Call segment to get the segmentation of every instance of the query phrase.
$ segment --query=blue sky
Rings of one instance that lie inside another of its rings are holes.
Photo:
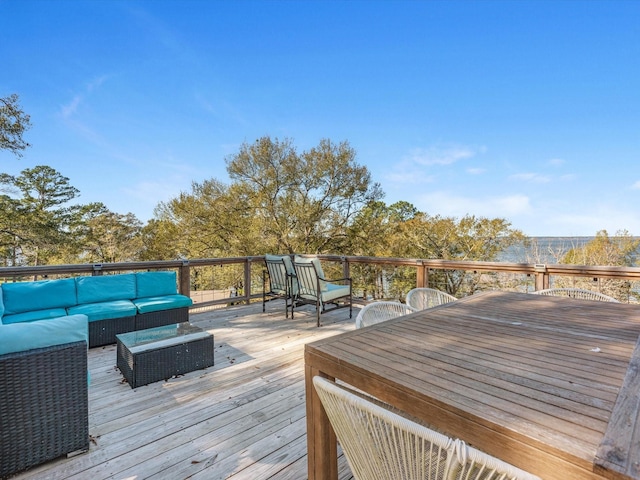
[[[0,151],[0,172],[14,174],[37,165],[50,165],[81,191],[80,203],[100,201],[115,213],[133,212],[143,223],[152,218],[154,206],[192,188],[190,184],[212,178],[227,181],[224,158],[262,136],[291,139],[300,151],[316,146],[322,138],[349,142],[385,192],[388,205],[401,199],[432,215],[501,217],[528,235],[593,235],[599,230],[625,230],[640,236],[640,1],[339,1],[164,1],[0,0],[0,96],[17,93],[34,126],[24,137],[32,144],[21,159]]]

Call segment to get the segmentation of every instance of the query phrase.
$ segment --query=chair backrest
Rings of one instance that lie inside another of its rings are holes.
[[[540,478],[466,444],[460,439],[455,440],[411,419],[396,409],[362,393],[353,391],[324,378],[315,376],[312,381],[356,480],[519,480],[541,480]]]
[[[406,300],[407,304],[418,310],[422,310],[455,301],[457,298],[445,292],[436,289],[428,288],[414,288],[407,293]]]
[[[290,257],[286,255],[280,256],[267,254],[265,257],[265,263],[269,276],[270,287],[272,292],[277,292],[282,293],[289,292],[290,289],[294,290],[297,289],[297,282],[292,282],[295,273]],[[296,287],[292,289],[292,283]]]
[[[459,466],[455,468],[455,480],[541,480],[540,478],[492,456],[465,444],[466,443],[458,439],[455,442],[455,449],[456,459]]]
[[[362,308],[356,318],[355,328],[360,328],[378,323],[411,313],[415,312],[417,310],[408,305],[393,301],[379,301],[368,304]]]
[[[404,417],[378,402],[373,402],[322,377],[313,377],[313,383],[356,480],[448,480],[452,479],[452,466],[455,462],[454,443],[452,439]]]
[[[620,303],[617,299],[598,292],[588,290],[573,288],[553,288],[549,289],[541,290],[530,292],[538,295],[564,297],[587,300],[600,301],[605,302]]]
[[[327,287],[327,283],[324,279],[324,274],[319,259],[315,257],[305,257],[295,256],[293,265],[298,282],[299,294],[303,296],[318,298],[322,291],[326,291]],[[320,291],[317,290],[319,286]]]

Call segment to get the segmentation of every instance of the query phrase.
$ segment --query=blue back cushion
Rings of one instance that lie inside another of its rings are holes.
[[[6,283],[2,285],[2,291],[4,306],[4,314],[8,315],[22,312],[44,310],[70,307],[76,304],[76,285],[74,279],[47,280],[30,282],[24,282]]]
[[[134,274],[121,274],[117,275],[108,275],[77,277],[76,279],[78,304],[84,304],[106,302],[116,300],[131,300],[136,297],[136,283]]]
[[[155,272],[140,272],[136,273],[137,294],[137,298],[142,298],[169,295],[175,295],[177,292],[176,273],[172,271],[157,271]]]

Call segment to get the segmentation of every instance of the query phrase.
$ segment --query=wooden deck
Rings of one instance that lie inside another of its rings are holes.
[[[353,329],[357,308],[349,321],[347,308],[322,315],[323,327],[315,327],[315,312],[312,307],[302,307],[294,320],[284,318],[282,301],[271,301],[264,315],[260,304],[238,306],[191,315],[191,322],[215,334],[215,366],[166,381],[131,389],[116,367],[116,345],[89,350],[91,381],[89,392],[89,429],[92,440],[89,452],[43,464],[15,477],[19,479],[172,479],[287,479],[298,480],[307,478],[306,434],[303,349],[306,343]],[[353,478],[343,458],[339,460],[341,480]]]

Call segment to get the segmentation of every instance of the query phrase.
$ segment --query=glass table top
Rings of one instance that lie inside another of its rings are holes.
[[[142,347],[159,342],[167,342],[186,340],[184,337],[188,336],[197,337],[201,337],[210,336],[207,332],[198,327],[186,322],[174,324],[126,333],[116,335],[117,339],[128,348],[131,349],[138,347]]]

